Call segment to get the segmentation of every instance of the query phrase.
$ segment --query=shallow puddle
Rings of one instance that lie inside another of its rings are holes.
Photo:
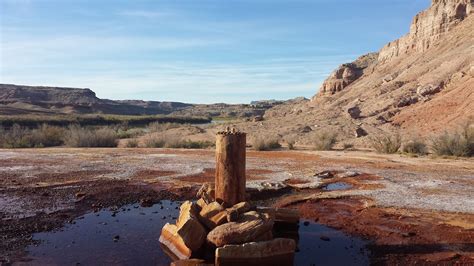
[[[343,190],[352,188],[352,185],[348,184],[349,183],[340,182],[336,182],[324,186],[323,189],[323,190],[330,191]]]
[[[28,247],[28,258],[32,264],[81,265],[108,265],[112,264],[129,265],[169,265],[171,260],[162,250],[158,241],[161,229],[166,222],[174,223],[179,211],[179,202],[163,201],[149,208],[141,207],[137,204],[125,206],[117,211],[105,210],[95,213],[89,213],[75,220],[74,224],[69,224],[59,231],[34,234],[34,239],[41,241],[39,245]],[[369,265],[368,253],[365,246],[368,242],[357,238],[350,237],[339,231],[315,223],[301,222],[299,228],[294,233],[286,232],[288,236],[298,240],[298,250],[295,260],[295,265]]]
[[[306,227],[302,221],[299,228],[299,237],[298,246],[299,252],[296,253],[295,261],[295,265],[370,265],[369,257],[370,253],[365,246],[370,242],[359,238],[349,236],[340,231],[315,223],[308,223]]]

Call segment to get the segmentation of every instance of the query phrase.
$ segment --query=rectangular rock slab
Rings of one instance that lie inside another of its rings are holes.
[[[199,214],[199,218],[202,223],[205,224],[207,228],[212,229],[216,227],[216,223],[215,223],[218,219],[218,217],[215,218],[213,222],[212,218],[215,216],[224,211],[224,209],[222,205],[217,202],[212,202],[212,203],[205,205],[202,209]],[[223,216],[226,218],[226,215]]]
[[[180,213],[178,219],[176,223],[177,227],[177,233],[182,239],[186,246],[193,251],[197,251],[204,243],[207,235],[207,231],[204,227],[199,221],[197,217],[197,210],[198,206],[194,202],[186,201],[181,205],[180,209]]]
[[[252,208],[251,204],[247,202],[240,202],[231,207],[226,209],[227,213],[227,221],[229,222],[233,222],[237,221],[242,214],[251,210]]]
[[[215,256],[215,266],[230,266],[239,265],[252,266],[273,265],[290,266],[294,265],[294,254],[296,247],[295,241],[291,239],[279,238],[273,240],[260,242],[252,242],[239,245],[228,245],[216,249]]]
[[[192,250],[187,247],[183,240],[179,235],[177,226],[172,224],[167,223],[162,229],[161,236],[160,234],[159,242],[166,246],[170,252],[171,252],[179,259],[187,259],[191,258],[192,254]]]
[[[239,220],[235,222],[231,222],[215,227],[207,236],[208,243],[211,243],[217,247],[221,247],[230,244],[242,244],[248,242],[254,241],[267,232],[272,230],[274,223],[273,218],[267,213],[260,213],[253,211],[242,214]]]

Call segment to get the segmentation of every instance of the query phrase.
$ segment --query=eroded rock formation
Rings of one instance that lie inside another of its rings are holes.
[[[370,53],[360,57],[355,61],[351,63],[343,64],[337,69],[325,80],[320,89],[319,95],[330,95],[340,91],[351,84],[363,75],[365,69],[369,66],[375,63],[378,55],[377,53]]]
[[[459,22],[463,20],[473,12],[474,0],[433,0],[430,8],[416,15],[410,27],[410,32],[405,36],[399,39],[389,43],[380,51],[378,58],[379,62],[385,62],[399,56],[415,52],[422,52],[427,50],[439,40],[443,34],[454,28]]]

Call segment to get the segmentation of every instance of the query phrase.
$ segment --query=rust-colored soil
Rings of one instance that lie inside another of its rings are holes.
[[[452,159],[414,158],[397,155],[382,155],[365,152],[351,152],[333,151],[329,152],[287,151],[259,152],[247,151],[247,159],[249,167],[246,174],[249,184],[260,184],[260,180],[284,183],[295,186],[312,182],[319,186],[308,189],[285,189],[278,193],[262,190],[255,199],[259,199],[259,204],[288,206],[300,209],[304,217],[338,228],[348,233],[366,237],[373,241],[371,261],[377,264],[454,263],[474,264],[473,247],[474,209],[470,203],[474,194],[474,164],[472,159]],[[115,208],[133,202],[155,202],[161,199],[193,199],[201,183],[214,181],[214,154],[212,150],[134,149],[79,149],[58,148],[50,149],[0,150],[0,262],[13,262],[25,256],[25,247],[32,243],[31,234],[59,228],[83,214],[102,208]],[[360,174],[348,177],[335,177],[318,180],[314,174],[326,171],[336,174],[344,174],[349,170]],[[333,183],[346,183],[351,187],[336,191],[327,191],[321,188]]]
[[[457,263],[474,263],[474,232],[471,227],[474,223],[474,214],[469,214],[443,213],[443,214],[417,210],[388,208],[367,207],[367,203],[372,200],[361,198],[341,198],[339,199],[330,199],[314,200],[289,206],[299,209],[303,217],[340,229],[350,234],[362,236],[373,240],[370,250],[374,259],[372,263],[376,264],[403,265],[410,265],[418,263],[442,262]]]

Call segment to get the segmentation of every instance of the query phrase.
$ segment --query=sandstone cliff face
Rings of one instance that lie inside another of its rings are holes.
[[[378,53],[369,53],[371,54],[364,55],[358,58],[356,61],[342,65],[331,74],[325,81],[321,86],[319,94],[322,95],[331,95],[337,92],[341,91],[359,78],[364,74],[364,70],[375,63],[377,59]]]
[[[457,24],[463,20],[473,12],[474,0],[433,0],[430,8],[416,15],[410,27],[410,32],[405,36],[395,41],[389,43],[380,51],[378,59],[381,62],[385,62],[393,58],[414,52],[422,52],[427,50],[439,40],[443,34],[453,29]]]
[[[468,121],[474,121],[474,0],[435,0],[430,8],[416,16],[409,34],[396,41],[386,45],[380,52],[360,58],[352,63],[342,65],[324,82],[319,92],[308,102],[281,105],[268,110],[265,115],[265,121],[243,125],[242,130],[259,134],[270,132],[285,139],[295,140],[300,144],[309,144],[320,129],[338,133],[340,139],[361,146],[369,145],[367,139],[382,132],[399,132],[405,137],[420,136],[426,137],[449,130],[455,130]],[[307,127],[311,130],[301,130]]]

